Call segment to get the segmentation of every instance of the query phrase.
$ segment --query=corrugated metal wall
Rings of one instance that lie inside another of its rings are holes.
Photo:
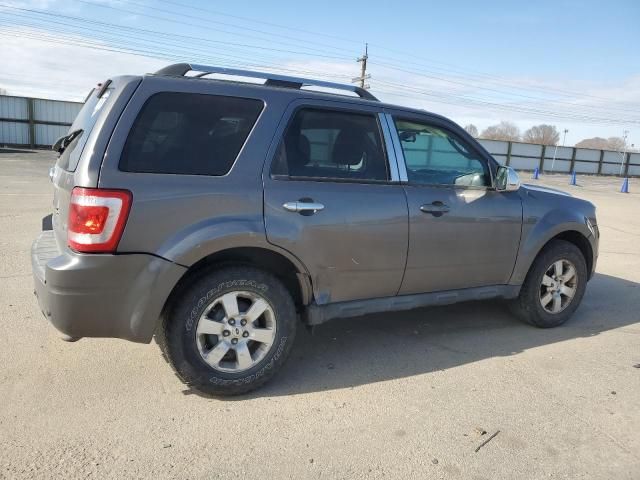
[[[7,119],[11,119],[28,120],[28,106],[27,99],[22,97],[0,96],[0,118]]]
[[[55,140],[66,133],[82,106],[82,103],[20,97],[6,96],[0,96],[0,145],[5,145],[31,147],[50,147]]]
[[[68,132],[69,127],[82,107],[82,103],[0,95],[0,145],[32,147],[49,147],[61,136]],[[544,146],[539,145],[480,139],[479,141],[499,163],[510,165],[517,169],[532,170],[537,167],[547,171],[569,172],[620,175],[620,166],[623,159],[621,152],[604,151],[567,147]],[[622,172],[632,176],[640,176],[640,153],[627,153]]]
[[[46,122],[72,123],[81,108],[82,104],[73,102],[67,102],[39,99],[33,99],[34,116],[35,121]]]
[[[29,125],[26,123],[11,122],[5,121],[0,121],[0,145],[4,144],[17,145],[23,145],[27,146],[30,145],[29,136]]]
[[[640,153],[627,153],[623,164],[623,152],[606,151],[569,147],[546,146],[513,142],[479,139],[479,141],[484,147],[500,164],[509,165],[518,170],[533,170],[538,167],[541,171],[551,171],[563,173],[569,173],[573,171],[577,173],[611,175],[619,175],[622,167],[622,173],[631,176],[640,176]]]
[[[51,146],[59,138],[64,135],[68,133],[70,127],[66,126],[55,125],[39,124],[35,124],[35,145],[44,145]]]

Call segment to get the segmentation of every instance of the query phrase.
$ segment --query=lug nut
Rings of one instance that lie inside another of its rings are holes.
[[[247,320],[246,319],[242,319],[240,323],[241,323],[241,326],[245,326],[247,322]]]
[[[239,339],[235,338],[231,340],[232,344],[234,344],[234,345],[238,343],[238,340]]]
[[[224,337],[228,337],[230,335],[230,331],[228,330],[223,330],[223,335]]]
[[[249,336],[249,332],[245,331],[242,336],[246,338],[247,337]]]
[[[233,319],[229,319],[228,323],[231,325],[235,325],[235,320]]]

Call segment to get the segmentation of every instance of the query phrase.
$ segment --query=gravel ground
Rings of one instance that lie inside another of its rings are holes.
[[[111,339],[82,340],[73,344],[64,343],[42,317],[32,293],[29,247],[40,228],[40,219],[50,211],[51,189],[46,172],[54,157],[48,152],[16,153],[0,149],[0,338],[4,339],[0,357],[0,478],[249,478],[366,478],[539,479],[543,478],[640,479],[640,471],[640,253],[640,194],[619,194],[620,179],[578,177],[579,187],[568,186],[568,175],[543,176],[536,183],[562,188],[596,203],[602,238],[598,272],[588,287],[583,304],[569,324],[553,330],[540,330],[518,323],[496,302],[474,303],[338,321],[319,327],[313,337],[302,329],[286,368],[265,388],[248,396],[227,400],[204,398],[185,389],[162,359],[156,345],[139,345]],[[500,433],[475,453],[475,449],[499,429]],[[640,192],[640,180],[631,180],[631,191]]]

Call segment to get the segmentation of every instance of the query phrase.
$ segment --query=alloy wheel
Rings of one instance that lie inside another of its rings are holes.
[[[234,373],[246,371],[260,362],[270,350],[275,340],[276,328],[276,321],[274,312],[269,302],[259,295],[253,292],[243,291],[232,291],[221,296],[212,301],[205,309],[199,319],[196,331],[196,340],[199,352],[203,360],[212,368],[219,371]]]
[[[578,281],[577,271],[573,263],[565,259],[560,259],[551,264],[547,269],[541,280],[539,299],[543,308],[547,313],[556,314],[562,312],[572,301],[577,291]]]

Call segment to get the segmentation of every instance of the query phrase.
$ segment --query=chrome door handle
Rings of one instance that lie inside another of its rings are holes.
[[[283,204],[283,208],[288,211],[298,213],[306,212],[310,212],[315,213],[324,209],[325,208],[323,204],[315,202],[291,201]]]

